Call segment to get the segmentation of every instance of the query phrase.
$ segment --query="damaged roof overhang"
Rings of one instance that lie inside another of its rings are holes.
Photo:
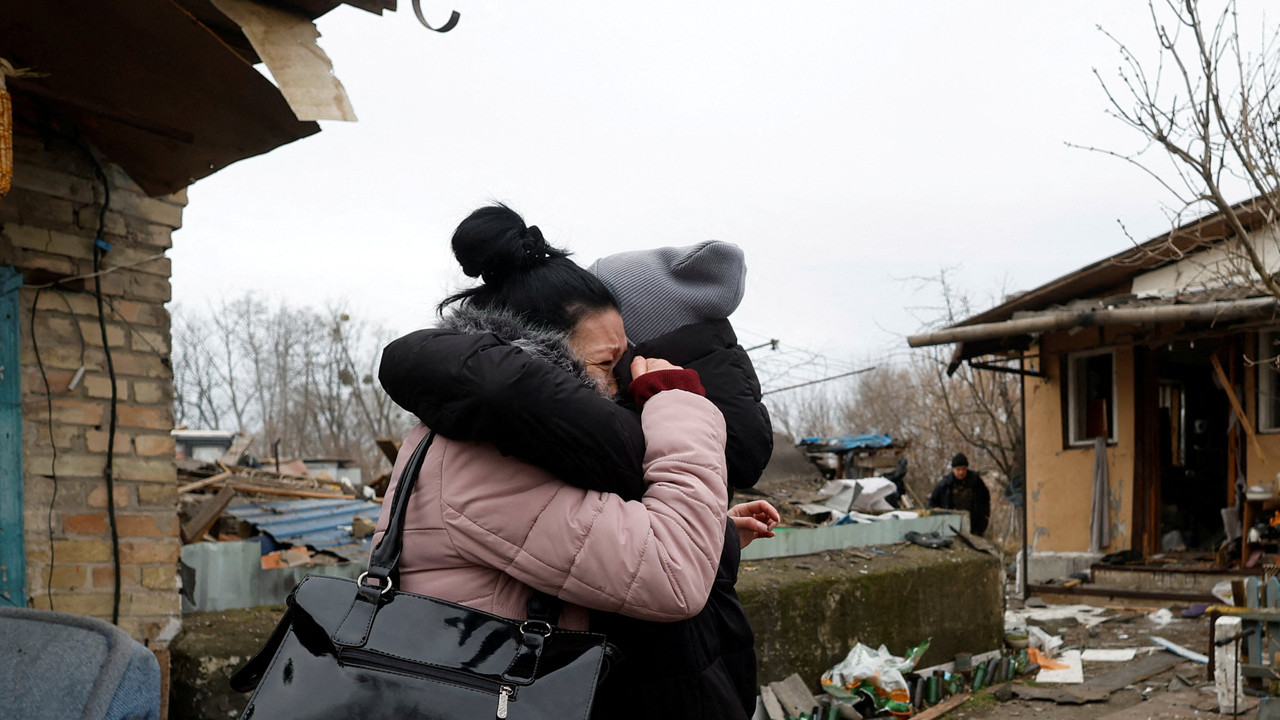
[[[1226,288],[1227,292],[1186,293],[1157,299],[1139,299],[1119,294],[1126,292],[1134,276],[1183,259],[1188,252],[1220,242],[1230,235],[1226,219],[1216,212],[1010,299],[1000,305],[942,329],[908,337],[911,348],[957,343],[951,364],[952,371],[963,361],[987,355],[1007,355],[1028,349],[1043,333],[1087,327],[1119,325],[1144,326],[1165,323],[1201,323],[1216,326],[1243,320],[1278,319],[1277,299],[1243,288]],[[1266,217],[1255,198],[1234,206],[1246,229],[1253,230],[1265,224]],[[1080,302],[1084,298],[1100,298],[1092,302]]]
[[[277,88],[252,66],[259,59],[238,27],[207,0],[110,0],[87,4],[56,0],[12,3],[0,17],[0,55],[19,67],[31,68],[44,76],[9,79],[16,120],[39,131],[48,127],[51,117],[70,122],[88,140],[151,195],[169,194],[234,162],[263,153],[319,131],[318,123],[299,121]],[[273,0],[267,4],[294,10],[314,19],[342,3],[335,0]],[[373,12],[395,9],[395,0],[356,0],[345,3]]]

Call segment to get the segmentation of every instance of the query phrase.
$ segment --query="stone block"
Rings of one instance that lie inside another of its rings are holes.
[[[178,500],[177,485],[147,483],[137,486],[139,506],[144,509],[158,508],[165,509],[171,509],[176,508]]]
[[[79,319],[79,331],[88,346],[102,347],[102,333],[97,318],[89,319]],[[108,322],[106,326],[106,331],[108,346],[112,348],[125,347],[127,334],[124,326],[118,323]]]
[[[179,588],[177,573],[173,567],[162,565],[147,565],[141,567],[141,585],[150,589],[167,590],[175,590]]]
[[[67,174],[58,170],[34,164],[24,164],[12,177],[12,187],[20,188],[55,198],[62,198],[78,203],[95,203],[96,186],[89,179]]]
[[[118,398],[122,400],[128,397],[128,381],[118,378],[113,385],[110,377],[101,375],[86,375],[82,380],[83,393],[89,398],[98,399],[111,399],[113,392],[113,386]]]
[[[173,428],[173,413],[172,408],[165,406],[154,406],[120,405],[117,409],[117,419],[119,426],[149,430],[161,430],[168,431]]]
[[[105,455],[69,452],[57,454],[56,461],[52,454],[26,454],[23,460],[25,469],[32,474],[48,476],[56,473],[61,478],[83,478],[102,477],[105,467]]]
[[[154,353],[125,352],[113,353],[113,361],[118,375],[135,376],[172,380],[172,372],[166,362],[167,358]]]
[[[37,309],[42,312],[97,316],[97,310],[96,299],[91,295],[52,288],[41,292],[38,300]],[[27,309],[29,313],[29,303]]]
[[[114,505],[118,508],[131,506],[133,487],[125,484],[115,483],[113,496]],[[105,484],[92,489],[86,499],[86,505],[91,508],[105,508],[107,504],[107,492]]]
[[[75,232],[79,230],[76,220],[76,209],[73,201],[53,197],[24,188],[15,187],[5,196],[3,204],[9,212],[16,214],[20,223],[27,226],[70,232]]]
[[[169,333],[135,329],[132,333],[130,346],[134,350],[140,352],[151,352],[165,356],[170,355]]]
[[[63,533],[67,535],[100,535],[109,532],[109,525],[107,516],[105,512],[67,515],[63,517]]]
[[[167,513],[135,514],[122,514],[117,516],[117,528],[120,537],[176,537],[178,533],[178,517],[175,511]]]
[[[102,403],[63,398],[57,398],[52,401],[52,419],[54,423],[62,423],[76,425],[97,426],[102,424],[105,413],[105,405]],[[39,408],[32,407],[33,412],[41,412]],[[27,411],[24,402],[24,413]],[[44,412],[48,412],[47,405]]]
[[[100,589],[114,588],[115,572],[113,565],[92,568],[92,587]],[[121,586],[123,590],[141,587],[141,567],[121,564]]]
[[[133,384],[133,401],[143,405],[160,404],[167,404],[172,401],[171,384],[149,381],[135,380]]]
[[[44,609],[52,609],[59,612],[97,617],[109,620],[111,614],[114,600],[113,593],[107,592],[87,593],[83,592],[67,593],[60,593],[54,592],[51,608],[43,593],[34,597],[37,603],[44,601]]]
[[[53,556],[56,563],[97,563],[110,562],[112,558],[112,546],[109,538],[105,537],[96,539],[58,540],[53,541]]]
[[[183,205],[150,197],[142,193],[126,191],[123,190],[112,194],[112,208],[127,217],[133,217],[141,219],[173,229],[177,229],[181,227]]]
[[[131,564],[177,563],[180,556],[181,545],[179,540],[175,537],[143,540],[121,541],[121,562]]]
[[[884,644],[897,655],[932,637],[930,648],[919,664],[924,667],[948,661],[961,652],[980,653],[1003,646],[1003,573],[999,560],[956,543],[948,550],[931,550],[912,545],[868,561],[837,551],[799,558],[746,561],[736,589],[755,633],[760,683],[779,681],[796,671],[817,692],[820,675],[846,656],[857,641],[875,647]]]
[[[181,611],[181,601],[179,593],[170,591],[142,591],[130,592],[122,601],[122,612],[132,616],[144,616],[179,615]]]
[[[162,305],[154,303],[145,303],[129,300],[113,299],[110,304],[112,314],[135,327],[143,326],[150,327],[168,327],[169,315]]]
[[[144,458],[127,456],[115,458],[114,469],[118,479],[129,480],[141,482],[159,482],[172,483],[176,482],[177,472],[174,458]]]
[[[88,271],[88,265],[83,261],[76,261],[61,255],[58,255],[32,250],[22,252],[19,264],[26,271],[42,271],[46,277],[51,276],[58,278],[80,275]]]
[[[106,453],[108,441],[108,430],[89,429],[85,433],[85,445],[89,452],[96,453]],[[118,456],[132,453],[131,434],[117,429],[114,441],[114,452]]]
[[[52,567],[43,567],[41,574],[43,586],[52,588],[54,590],[75,590],[85,587],[89,577],[88,566],[80,564],[59,564]]]
[[[43,400],[47,393],[64,392],[74,377],[76,370],[45,367],[42,375],[39,368],[35,366],[24,368],[22,376],[22,384],[24,393],[35,399]],[[41,418],[39,422],[44,423],[46,418]]]
[[[136,436],[133,441],[135,452],[140,456],[148,457],[155,456],[173,457],[175,452],[175,439],[169,434],[147,434]]]
[[[126,218],[127,237],[137,245],[160,249],[167,249],[172,247],[172,236],[173,228],[150,222],[141,218]]]
[[[79,227],[96,235],[100,220],[99,206],[95,204],[82,207],[77,211],[77,223]],[[124,235],[127,230],[123,214],[109,209],[105,216],[103,230],[105,234]]]

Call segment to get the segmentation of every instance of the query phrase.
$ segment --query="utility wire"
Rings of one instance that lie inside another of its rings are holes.
[[[772,389],[761,393],[762,396],[808,386],[843,378],[861,374],[875,370],[877,366],[872,366],[832,376],[805,382],[781,388]]]

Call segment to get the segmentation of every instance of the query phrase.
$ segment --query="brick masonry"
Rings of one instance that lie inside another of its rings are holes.
[[[0,201],[0,265],[11,265],[23,274],[21,343],[25,538],[29,605],[110,619],[115,575],[107,513],[109,498],[104,477],[112,383],[107,368],[92,279],[73,279],[39,291],[32,287],[92,272],[92,251],[103,193],[94,168],[81,149],[64,141],[18,135],[14,140],[15,167],[12,191]],[[104,268],[120,268],[100,277],[106,305],[106,343],[113,356],[118,423],[114,443],[115,505],[121,567],[120,626],[140,640],[151,641],[181,612],[177,567],[180,549],[173,441],[173,379],[169,363],[170,317],[164,305],[170,298],[170,260],[164,256],[181,221],[186,192],[158,198],[149,197],[118,168],[107,165],[111,199],[104,221],[104,237],[113,247],[103,260]],[[85,372],[74,390],[68,387],[82,366]]]

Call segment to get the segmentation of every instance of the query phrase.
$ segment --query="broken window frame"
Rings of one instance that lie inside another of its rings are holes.
[[[1114,350],[1095,350],[1067,354],[1065,359],[1067,399],[1065,413],[1068,447],[1086,447],[1092,445],[1095,435],[1089,435],[1084,405],[1089,401],[1083,395],[1089,388],[1082,386],[1082,373],[1092,359],[1105,357],[1110,364],[1109,397],[1095,399],[1105,399],[1107,404],[1106,411],[1107,432],[1106,437],[1108,445],[1117,442],[1118,413],[1117,408],[1117,365]]]

